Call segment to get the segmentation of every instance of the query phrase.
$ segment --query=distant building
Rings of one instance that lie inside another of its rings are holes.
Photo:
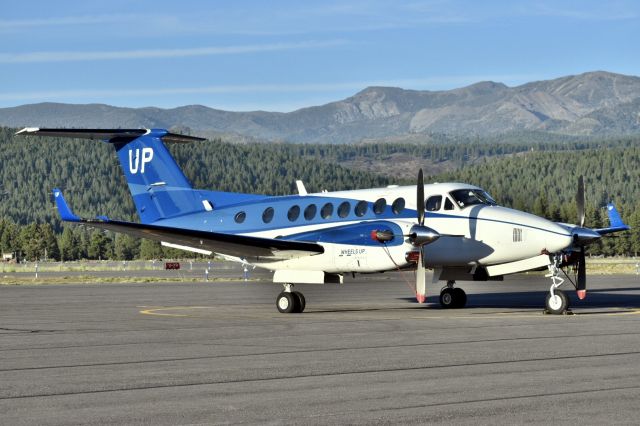
[[[11,262],[13,259],[14,261],[14,253],[2,253],[2,261],[7,262]]]

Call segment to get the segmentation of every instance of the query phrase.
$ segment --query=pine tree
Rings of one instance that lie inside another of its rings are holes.
[[[88,250],[88,258],[91,259],[103,260],[111,258],[113,254],[112,240],[101,230],[95,230],[91,235]]]
[[[140,254],[140,240],[125,234],[116,234],[115,241],[115,248],[114,253],[115,259],[122,260],[131,260],[138,257]]]
[[[163,253],[162,248],[159,242],[154,241],[146,239],[142,239],[140,246],[140,258],[145,260],[149,260],[160,259],[163,257]]]
[[[72,230],[71,226],[65,226],[62,234],[59,241],[61,260],[64,261],[78,260],[80,257],[80,243],[77,237]]]

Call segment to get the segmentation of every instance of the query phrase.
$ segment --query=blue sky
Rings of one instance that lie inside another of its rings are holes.
[[[95,103],[134,107],[147,106],[172,107],[197,103],[218,109],[286,111],[345,98],[372,84],[424,90],[451,89],[487,79],[511,85],[596,70],[640,75],[640,2],[632,0],[590,1],[458,1],[440,0],[374,1],[214,1],[185,0],[23,1],[5,2],[0,20],[0,107],[42,102]]]

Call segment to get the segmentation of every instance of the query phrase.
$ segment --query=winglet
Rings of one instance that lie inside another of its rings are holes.
[[[57,208],[63,221],[74,222],[79,222],[81,221],[80,217],[74,215],[68,206],[64,198],[60,189],[56,188],[53,191],[54,196]]]

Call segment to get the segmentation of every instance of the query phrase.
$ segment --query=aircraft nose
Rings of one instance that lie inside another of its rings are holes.
[[[546,239],[546,245],[549,252],[553,253],[561,251],[565,249],[573,244],[573,239],[571,234],[564,228],[552,222],[551,221],[547,228],[550,232]]]

